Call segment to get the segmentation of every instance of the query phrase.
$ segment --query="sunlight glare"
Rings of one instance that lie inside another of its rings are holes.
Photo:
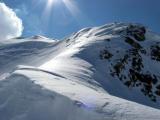
[[[44,0],[46,1],[46,5],[44,10],[42,14],[42,20],[43,20],[45,25],[48,26],[46,25],[50,23],[48,22],[52,19],[50,19],[52,15],[53,15],[57,8],[58,7],[62,7],[62,10],[64,5],[70,13],[77,22],[79,25],[85,23],[89,23],[89,24],[93,23],[88,19],[88,17],[83,14],[79,8],[78,9],[77,2],[74,0]]]

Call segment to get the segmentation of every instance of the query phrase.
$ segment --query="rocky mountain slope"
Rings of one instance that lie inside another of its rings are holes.
[[[48,39],[42,36],[36,36],[29,38],[18,38],[7,40],[1,40],[0,45],[0,120],[33,120],[37,119],[42,120],[46,119],[51,120],[103,120],[159,120],[160,116],[160,36],[152,32],[144,26],[139,24],[121,23],[111,23],[103,26],[83,29],[67,38],[62,41]]]

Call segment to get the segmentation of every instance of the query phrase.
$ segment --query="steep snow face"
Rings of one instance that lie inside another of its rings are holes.
[[[117,23],[115,24],[111,24],[100,27],[92,28],[87,28],[82,30],[77,33],[73,34],[72,36],[65,40],[67,45],[68,49],[57,56],[53,59],[41,66],[41,68],[52,71],[57,72],[64,74],[70,78],[76,75],[73,79],[83,81],[88,82],[101,87],[111,94],[126,99],[150,106],[154,107],[159,108],[160,76],[159,49],[160,37],[155,35],[143,26],[139,24],[131,24]],[[121,89],[121,91],[118,90]]]
[[[5,120],[29,120],[41,119],[54,120],[52,119],[61,120],[65,119],[68,120],[120,120],[159,120],[160,116],[160,98],[159,100],[160,84],[160,37],[151,32],[142,25],[138,24],[118,23],[113,23],[108,25],[92,28],[86,28],[74,34],[62,41],[52,41],[42,36],[36,36],[26,39],[21,39],[9,40],[1,43],[0,48],[0,81],[0,96],[4,96],[0,98],[0,119]]]

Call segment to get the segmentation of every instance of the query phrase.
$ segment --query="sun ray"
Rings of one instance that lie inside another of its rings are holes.
[[[74,1],[68,0],[63,0],[63,2],[64,4],[73,16],[76,16],[76,13],[80,13],[80,11],[76,5],[74,5],[76,4],[72,2]]]
[[[92,25],[93,22],[84,14],[82,12],[79,8],[76,1],[74,0],[38,0],[40,1],[36,4],[40,3],[45,5],[45,7],[42,13],[41,12],[41,16],[43,27],[44,25],[46,29],[47,28],[50,22],[51,18],[52,18],[53,21],[54,17],[53,19],[52,17],[54,13],[55,12],[61,12],[63,11],[57,11],[58,6],[59,8],[62,7],[63,9],[63,6],[67,8],[68,12],[72,15],[74,20],[76,20],[77,24],[80,26],[82,26],[86,24],[91,25]],[[63,12],[65,13],[67,12],[65,11]]]
[[[53,13],[53,8],[56,3],[57,0],[48,0],[46,3],[46,4],[41,16],[42,21],[46,29],[48,27],[50,18],[51,18],[51,13]]]
[[[78,22],[78,23],[81,27],[81,23],[82,25],[85,21],[85,23],[89,23],[91,26],[93,22],[86,16],[85,17],[85,13],[84,15],[79,8],[77,6],[75,2],[76,1],[70,0],[62,0],[64,4],[69,11],[77,22]]]

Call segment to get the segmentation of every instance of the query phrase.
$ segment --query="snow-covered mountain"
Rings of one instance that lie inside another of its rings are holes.
[[[67,38],[62,41],[49,39],[42,36],[35,36],[28,38],[18,38],[0,41],[0,120],[159,120],[160,116],[160,36],[152,32],[147,28],[140,24],[118,23],[111,23],[103,26],[83,29]]]

